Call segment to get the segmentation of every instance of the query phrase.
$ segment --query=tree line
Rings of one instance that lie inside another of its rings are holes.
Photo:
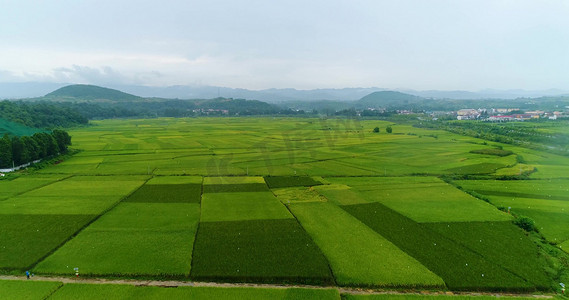
[[[37,128],[51,128],[68,127],[80,125],[88,123],[88,119],[73,108],[55,103],[38,102],[10,101],[6,100],[4,101],[0,101],[0,118],[4,119],[30,127]]]
[[[36,133],[31,136],[10,136],[6,134],[0,139],[0,168],[9,168],[27,163],[40,159],[51,157],[68,151],[67,147],[71,145],[71,136],[65,131],[57,129],[50,133],[44,132]]]

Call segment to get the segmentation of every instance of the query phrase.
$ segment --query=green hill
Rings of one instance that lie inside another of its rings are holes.
[[[42,132],[43,130],[38,129],[29,127],[16,123],[0,118],[0,137],[5,135],[6,134],[18,136],[30,136],[37,132]]]
[[[75,84],[77,85],[70,85],[59,89],[46,95],[45,97],[48,98],[60,100],[70,99],[85,100],[99,100],[122,101],[133,101],[143,99],[137,96],[112,89],[91,85]]]
[[[378,91],[380,92],[375,92],[363,97],[355,102],[358,107],[365,108],[371,107],[374,108],[399,108],[408,107],[421,102],[425,99],[424,98],[412,95],[399,92],[391,91]]]

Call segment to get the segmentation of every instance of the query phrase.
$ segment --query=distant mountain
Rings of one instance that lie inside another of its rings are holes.
[[[381,91],[388,91],[388,89],[375,87],[363,88],[322,89],[300,90],[290,88],[278,89],[250,90],[246,89],[211,86],[185,85],[158,87],[131,85],[107,85],[107,87],[142,97],[147,98],[190,99],[210,99],[220,97],[237,99],[237,98],[257,100],[273,103],[279,103],[295,101],[319,101],[323,100],[342,101],[355,101],[371,93]],[[488,89],[477,91],[468,91],[454,90],[450,91],[430,90],[392,89],[400,92],[425,98],[440,99],[454,99],[458,100],[469,99],[500,99],[533,98],[549,96],[569,95],[569,91],[552,89],[548,90],[496,90]],[[0,99],[15,99],[39,97],[69,84],[57,83],[23,82],[25,83],[0,83]]]
[[[46,95],[45,98],[57,100],[73,99],[78,100],[106,100],[123,102],[126,101],[135,101],[143,98],[113,89],[90,85],[83,85],[79,84],[77,85],[71,85],[60,88]]]
[[[375,92],[368,95],[353,103],[356,108],[395,108],[412,106],[424,100],[424,98],[412,95],[394,91],[382,91],[378,92]]]
[[[276,89],[252,90],[233,88],[210,86],[178,86],[160,87],[132,86],[127,85],[123,86],[114,86],[112,87],[126,92],[145,97],[153,97],[187,99],[208,99],[220,97],[258,100],[271,103],[279,103],[293,101],[319,101],[323,100],[346,101],[355,101],[368,94],[377,91],[386,90],[379,88],[360,88],[326,89],[303,90],[291,89]]]

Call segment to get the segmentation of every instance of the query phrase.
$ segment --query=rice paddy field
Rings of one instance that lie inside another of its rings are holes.
[[[123,285],[0,280],[0,295],[15,299],[124,298],[156,299],[173,297],[283,299],[338,299],[413,298],[419,295],[341,295],[339,287],[407,291],[423,290],[527,293],[555,291],[557,283],[569,280],[569,274],[556,272],[558,266],[545,255],[532,236],[513,224],[517,215],[532,217],[541,236],[556,249],[569,249],[569,158],[538,151],[384,121],[281,118],[205,118],[163,119],[93,121],[91,126],[70,131],[77,154],[60,163],[0,180],[0,275],[21,275],[27,270],[39,276],[73,277],[78,269],[81,279],[169,280],[179,282],[216,282],[236,285],[231,287],[186,287],[169,288]],[[287,288],[244,287],[239,284],[279,284]],[[373,127],[392,125],[393,133],[372,133]],[[434,298],[470,298],[430,295]],[[297,284],[320,288],[297,288]]]

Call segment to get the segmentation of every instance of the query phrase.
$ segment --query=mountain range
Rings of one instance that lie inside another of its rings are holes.
[[[275,89],[255,90],[210,86],[190,86],[185,85],[162,87],[157,87],[130,85],[116,85],[107,87],[142,97],[153,98],[151,97],[174,99],[208,99],[220,97],[258,100],[271,103],[276,103],[292,101],[319,101],[323,100],[342,101],[355,101],[374,92],[383,91],[396,91],[420,97],[438,99],[500,99],[533,98],[547,96],[564,96],[569,95],[569,91],[557,90],[556,89],[535,91],[519,90],[493,90],[489,89],[475,92],[465,91],[445,91],[433,90],[421,91],[406,89],[388,89],[375,87],[363,88],[319,89],[308,90],[286,89]],[[72,84],[58,83],[24,82],[26,83],[0,83],[0,99],[15,99],[40,97],[60,88]]]

